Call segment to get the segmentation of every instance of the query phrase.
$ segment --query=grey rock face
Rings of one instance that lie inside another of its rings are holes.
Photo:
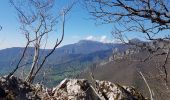
[[[60,99],[63,100],[98,100],[97,96],[94,93],[87,80],[82,79],[76,80],[78,79],[66,79],[62,81],[57,87],[53,89],[54,97],[60,100]]]
[[[16,77],[13,76],[8,79],[4,78],[0,78],[0,91],[1,95],[0,96],[0,100],[146,100],[143,96],[132,87],[123,86],[106,81],[102,81],[94,80],[94,85],[93,87],[91,83],[84,79],[66,79],[64,80],[58,85],[54,88],[52,89],[45,88],[44,86],[40,84],[32,85],[27,83]]]
[[[17,77],[12,76],[8,79],[5,77],[0,77],[0,85],[1,91],[4,91],[5,93],[5,98],[4,96],[0,96],[0,100],[40,100],[40,99],[35,93],[35,89],[33,85],[29,84],[26,82],[22,81],[22,80],[17,78]]]
[[[132,87],[122,86],[118,84],[114,84],[110,82],[106,81],[95,81],[96,86],[92,86],[87,80],[81,79],[64,79],[55,89],[54,87],[53,94],[54,92],[54,97],[62,100],[146,100],[143,96]]]
[[[120,86],[122,85],[112,83],[108,81],[96,81],[97,87],[96,85],[96,90],[97,90],[99,95],[101,96],[103,100],[146,100],[142,95],[142,94],[136,91],[135,88],[126,86]]]

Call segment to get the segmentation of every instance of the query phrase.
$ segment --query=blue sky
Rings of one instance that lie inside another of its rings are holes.
[[[67,45],[65,44],[70,44],[80,41],[78,40],[86,39],[99,41],[104,42],[111,42],[115,41],[111,34],[111,31],[113,31],[113,24],[96,25],[94,20],[90,19],[92,18],[83,6],[79,3],[77,3],[73,8],[69,14],[66,19],[66,23],[65,34],[64,40],[60,46]],[[11,6],[8,0],[0,0],[0,26],[1,24],[3,28],[0,32],[0,49],[8,48],[13,47],[21,47],[25,46],[25,39],[23,35],[21,33],[19,27],[20,26],[19,23],[15,9]],[[47,48],[51,48],[54,44],[58,36],[52,34],[52,36],[50,33],[48,40],[50,40],[48,43]],[[61,8],[61,6],[66,5],[72,1],[74,0],[57,0],[56,6],[55,9]],[[143,40],[144,36],[140,34],[136,34],[136,32],[129,32],[128,35],[129,39],[135,38],[137,37]],[[169,30],[161,33],[158,37],[161,37],[165,35],[168,35]],[[144,23],[146,24],[150,26],[150,24],[148,23]],[[57,30],[56,33],[58,34]],[[79,1],[81,0],[77,0]]]
[[[74,43],[80,40],[85,39],[91,39],[101,41],[111,41],[112,39],[111,33],[110,33],[112,30],[112,26],[110,25],[96,25],[94,20],[89,19],[92,17],[88,14],[88,13],[82,6],[82,5],[78,3],[78,4],[75,5],[70,13],[67,17],[65,33],[66,34],[64,40],[62,44],[63,45]],[[10,5],[8,0],[0,0],[0,25],[4,26],[2,31],[0,31],[0,49],[8,48],[13,47],[21,47],[25,45],[24,40],[25,40],[19,29],[19,25],[16,12],[12,6]],[[49,39],[56,40],[56,38],[52,37]],[[47,48],[50,48],[50,45],[48,45]],[[63,2],[60,4],[65,3],[67,2]],[[65,0],[67,1],[69,0]]]

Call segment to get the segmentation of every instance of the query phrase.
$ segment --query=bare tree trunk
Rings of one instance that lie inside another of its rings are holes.
[[[33,62],[29,73],[28,74],[27,78],[26,79],[27,82],[30,82],[32,80],[32,76],[35,70],[36,65],[37,67],[39,53],[39,48],[38,44],[34,44],[36,45],[35,48],[34,53]]]

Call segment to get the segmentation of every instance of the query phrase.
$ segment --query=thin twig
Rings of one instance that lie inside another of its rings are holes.
[[[154,100],[153,97],[153,93],[146,79],[140,70],[139,73],[144,81],[149,91],[150,95],[150,99],[153,100]]]

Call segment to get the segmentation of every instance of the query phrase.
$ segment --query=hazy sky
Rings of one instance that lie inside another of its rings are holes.
[[[96,25],[94,20],[89,19],[92,17],[88,14],[88,13],[82,6],[80,3],[76,4],[68,16],[67,16],[65,37],[63,42],[62,45],[73,43],[83,39],[91,39],[101,41],[109,41],[113,38],[112,37],[110,33],[112,29],[113,28],[109,25]],[[0,49],[12,47],[19,47],[24,46],[24,38],[19,29],[19,25],[16,12],[12,6],[10,4],[8,0],[0,0],[0,25],[4,26],[2,31],[0,31]],[[50,39],[57,39],[54,37]],[[47,46],[50,47],[50,46],[51,45]],[[69,0],[64,0],[67,1]],[[61,2],[60,4],[62,4]]]

